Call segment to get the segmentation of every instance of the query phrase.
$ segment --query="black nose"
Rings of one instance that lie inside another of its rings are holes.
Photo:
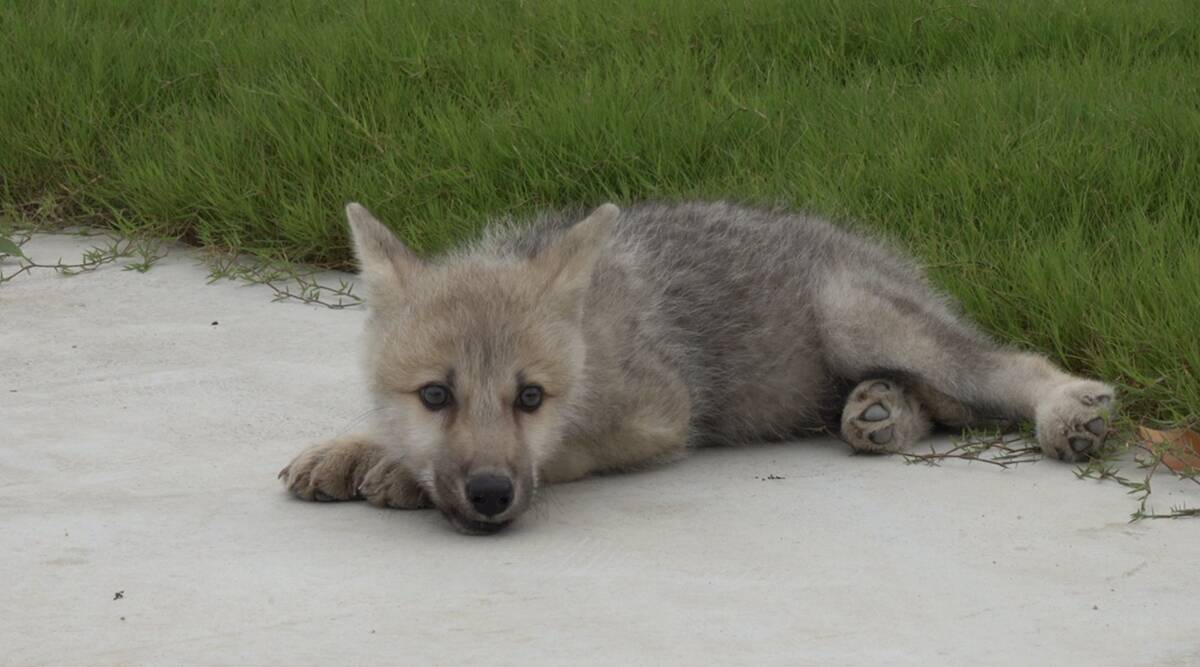
[[[487,517],[495,516],[503,512],[511,505],[513,497],[513,485],[511,479],[502,476],[486,474],[475,476],[469,479],[466,486],[467,495],[473,507],[481,514]]]

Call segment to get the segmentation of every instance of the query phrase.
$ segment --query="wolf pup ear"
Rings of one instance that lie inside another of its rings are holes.
[[[588,217],[569,228],[565,235],[552,246],[545,259],[551,272],[550,286],[557,292],[567,297],[572,304],[577,300],[578,294],[589,286],[596,261],[613,233],[620,213],[619,207],[611,203],[606,203],[594,210]]]
[[[354,246],[360,269],[360,275],[371,297],[399,289],[407,276],[419,263],[419,259],[384,225],[359,203],[353,202],[346,206],[346,215],[351,228]]]

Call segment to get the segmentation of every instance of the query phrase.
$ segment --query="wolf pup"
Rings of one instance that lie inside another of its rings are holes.
[[[1069,462],[1086,456],[1104,442],[1115,401],[1112,386],[1069,375],[1039,355],[1007,348],[989,339],[934,290],[913,261],[877,242],[808,215],[719,203],[638,204],[622,210],[608,203],[591,212],[547,214],[527,225],[497,225],[478,244],[436,259],[419,259],[359,203],[346,208],[370,309],[365,338],[365,363],[374,402],[373,430],[312,446],[279,473],[290,492],[309,501],[365,499],[375,505],[399,508],[437,507],[461,532],[494,533],[526,511],[540,486],[576,480],[594,473],[630,470],[678,459],[693,445],[782,439],[827,427],[860,452],[897,452],[928,436],[935,423],[957,429],[994,418],[1033,420],[1042,451]]]

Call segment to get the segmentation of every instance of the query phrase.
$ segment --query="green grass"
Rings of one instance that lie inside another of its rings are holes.
[[[786,203],[853,219],[896,239],[930,266],[935,278],[997,337],[1048,352],[1074,371],[1095,374],[1124,384],[1131,414],[1175,421],[1200,414],[1200,22],[1194,0],[1007,0],[1003,2],[700,0],[689,2],[593,0],[506,2],[76,2],[6,2],[0,10],[0,202],[24,212],[40,204],[132,230],[165,232],[199,243],[344,267],[350,255],[339,212],[345,200],[362,199],[421,251],[434,252],[476,233],[486,216],[570,203],[676,197],[727,197]]]

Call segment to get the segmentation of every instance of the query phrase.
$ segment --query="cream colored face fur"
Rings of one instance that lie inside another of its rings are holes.
[[[364,209],[353,205],[347,209],[372,309],[367,327],[365,362],[377,413],[376,440],[395,451],[431,501],[459,527],[483,530],[506,523],[527,508],[537,483],[537,470],[556,452],[563,425],[581,388],[585,353],[580,325],[581,291],[589,279],[597,233],[612,223],[613,213],[603,209],[580,225],[555,247],[533,259],[509,256],[463,261],[452,255],[432,264],[418,259]],[[496,475],[513,480],[512,504],[498,516],[484,518],[473,508],[466,491],[467,480],[480,475]],[[423,387],[446,387],[451,395],[445,406],[432,409],[421,399]],[[543,400],[531,411],[518,404],[521,390],[536,386]]]

